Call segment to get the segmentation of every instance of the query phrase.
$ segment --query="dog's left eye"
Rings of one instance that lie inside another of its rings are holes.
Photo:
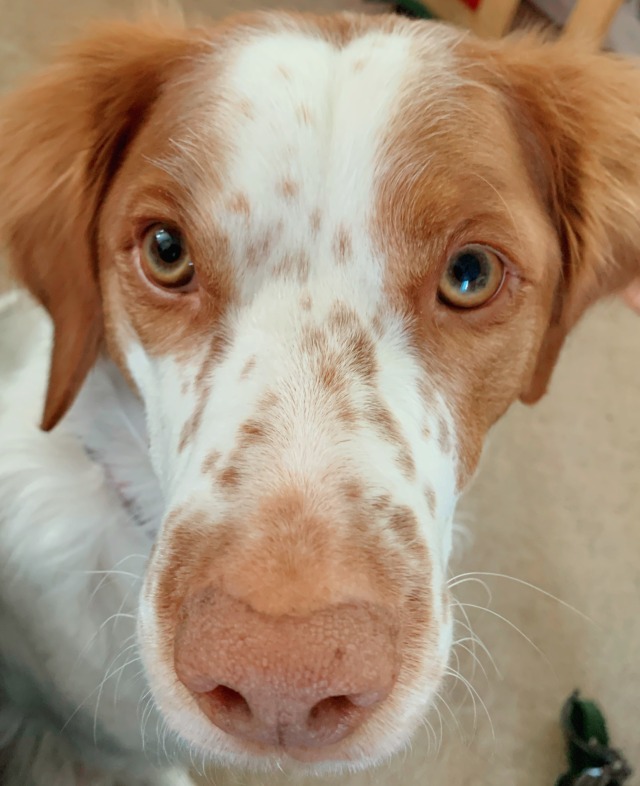
[[[467,245],[455,252],[448,260],[446,269],[439,285],[438,295],[445,304],[462,309],[470,309],[477,308],[489,302],[499,292],[505,277],[505,266],[497,254],[487,247],[479,245]]]
[[[143,239],[141,251],[143,265],[146,275],[154,283],[164,288],[171,289],[180,289],[186,287],[193,281],[195,274],[195,269],[189,254],[186,243],[180,231],[173,227],[161,224],[157,224],[150,228],[146,233]]]

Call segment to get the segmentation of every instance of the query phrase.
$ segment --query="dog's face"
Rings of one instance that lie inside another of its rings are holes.
[[[597,296],[623,288],[637,273],[639,185],[640,115],[633,105],[640,78],[628,65],[532,40],[483,45],[441,26],[389,19],[271,17],[241,20],[209,30],[171,32],[161,26],[111,26],[71,51],[63,62],[5,106],[0,173],[10,205],[1,221],[21,277],[52,314],[56,332],[44,426],[51,427],[71,402],[102,342],[139,394],[147,412],[151,458],[163,491],[165,515],[149,565],[139,615],[140,646],[153,693],[168,722],[187,742],[221,758],[365,764],[379,760],[407,742],[445,674],[452,633],[446,578],[454,504],[475,470],[486,432],[514,400],[539,398],[567,329]]]

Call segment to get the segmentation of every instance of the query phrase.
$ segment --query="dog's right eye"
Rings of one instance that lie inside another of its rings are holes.
[[[195,275],[195,269],[189,254],[186,242],[178,229],[162,224],[158,224],[151,227],[146,233],[143,239],[141,253],[143,267],[146,275],[156,285],[173,290],[181,290],[187,287],[193,282]]]

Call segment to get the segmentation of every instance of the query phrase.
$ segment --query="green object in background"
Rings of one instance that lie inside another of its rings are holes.
[[[422,3],[417,0],[401,0],[393,4],[393,11],[398,14],[413,18],[432,19],[436,16],[428,10]],[[368,0],[370,1],[379,2],[381,0]]]
[[[555,786],[622,786],[632,774],[632,770],[621,754],[610,746],[608,730],[603,714],[595,703],[581,698],[577,690],[566,702],[562,710],[561,721],[566,743],[569,771],[558,779]]]

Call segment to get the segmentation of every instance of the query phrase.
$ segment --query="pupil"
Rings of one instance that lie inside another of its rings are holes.
[[[470,293],[483,288],[487,284],[489,277],[489,272],[486,260],[482,255],[475,253],[469,252],[461,255],[456,259],[450,270],[450,276],[453,282],[459,290],[464,293]]]
[[[182,242],[180,237],[166,229],[159,229],[154,236],[158,256],[163,263],[170,265],[180,260],[182,256],[183,252]]]

